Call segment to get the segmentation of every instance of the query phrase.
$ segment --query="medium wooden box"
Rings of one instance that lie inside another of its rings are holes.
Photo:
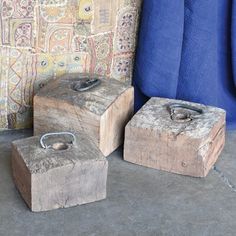
[[[45,142],[54,143],[52,147],[45,149],[40,146],[40,137],[33,137],[13,142],[12,160],[13,178],[17,188],[25,201],[32,211],[37,212],[69,207],[98,201],[106,198],[106,187],[108,164],[107,160],[93,142],[84,135],[76,135],[77,141],[73,144],[69,144],[65,143],[66,136],[60,137],[55,137],[47,140]]]
[[[170,172],[197,177],[205,177],[218,158],[224,146],[225,140],[225,111],[221,109],[198,104],[175,100],[159,98],[151,98],[144,106],[133,118],[126,127],[125,133],[124,160],[140,165]],[[183,108],[187,106],[189,109]],[[196,109],[195,111],[190,109]]]
[[[133,115],[134,92],[132,86],[124,84],[116,80],[110,79],[101,79],[101,84],[88,91],[80,92],[73,90],[73,84],[79,81],[78,75],[67,75],[46,85],[34,98],[34,134],[37,135],[47,132],[51,132],[56,130],[67,131],[83,131],[88,134],[100,149],[105,156],[107,156],[123,143],[124,130],[126,125]]]

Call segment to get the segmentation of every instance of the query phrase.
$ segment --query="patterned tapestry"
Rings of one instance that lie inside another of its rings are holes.
[[[53,79],[67,73],[82,73],[97,74],[127,82],[131,80],[136,41],[136,36],[141,0],[0,0],[0,130],[7,129],[16,129],[32,127],[32,104],[33,96],[48,80]]]

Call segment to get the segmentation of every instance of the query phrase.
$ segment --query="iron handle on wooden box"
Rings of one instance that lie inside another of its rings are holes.
[[[40,144],[42,148],[47,149],[51,148],[55,150],[64,150],[68,149],[69,146],[68,145],[69,141],[68,143],[61,142],[58,142],[48,146],[44,143],[44,139],[51,136],[69,135],[74,139],[71,142],[72,146],[76,141],[76,138],[74,134],[70,132],[56,132],[54,133],[47,133],[43,135],[40,139]]]
[[[86,79],[80,80],[74,83],[72,87],[72,89],[78,92],[82,92],[87,91],[91,89],[100,85],[101,84],[101,80],[96,78],[92,78],[94,79]]]
[[[204,113],[204,111],[203,109],[188,105],[184,104],[177,103],[173,103],[169,105],[168,106],[168,111],[169,109],[171,119],[177,122],[188,122],[198,118]],[[183,109],[187,111],[176,111],[176,109]],[[193,114],[190,112],[194,112],[199,114]]]

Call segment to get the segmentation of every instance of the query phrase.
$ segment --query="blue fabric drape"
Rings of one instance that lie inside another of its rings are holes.
[[[236,128],[236,0],[144,0],[135,68],[134,74],[135,100],[136,109],[139,109],[149,97],[155,96],[173,98],[191,101],[221,107],[227,111],[227,124],[229,128]]]

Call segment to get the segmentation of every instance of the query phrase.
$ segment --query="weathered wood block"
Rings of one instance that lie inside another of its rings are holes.
[[[224,146],[225,140],[225,111],[221,109],[198,104],[175,100],[159,98],[151,98],[144,106],[133,118],[126,127],[125,133],[124,160],[140,165],[170,172],[197,177],[205,177],[218,158]]]
[[[34,134],[37,135],[47,132],[51,132],[56,130],[67,131],[85,131],[92,139],[100,149],[105,156],[107,156],[123,143],[124,133],[125,126],[133,115],[133,104],[134,100],[133,87],[112,79],[101,79],[101,84],[87,91],[81,92],[75,91],[75,84],[82,79],[78,79],[78,75],[67,75],[58,80],[52,81],[39,92],[34,98]]]
[[[20,193],[27,204],[34,212],[46,211],[59,208],[64,208],[98,201],[106,198],[106,187],[108,163],[106,159],[92,141],[82,134],[76,136],[78,140],[73,144],[69,144],[64,140],[68,137],[55,137],[47,139],[46,142],[52,144],[51,148],[43,149],[39,143],[40,137],[33,137],[13,142],[12,163],[14,181]]]

